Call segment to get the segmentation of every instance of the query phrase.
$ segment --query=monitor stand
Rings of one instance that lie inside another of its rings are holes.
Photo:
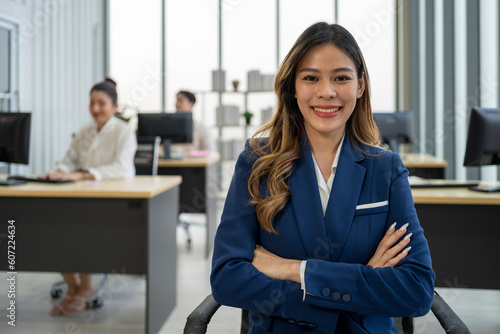
[[[489,193],[494,192],[500,192],[500,186],[475,186],[467,188],[470,190]]]
[[[27,183],[27,181],[25,180],[4,180],[0,179],[0,186],[8,186],[19,185]]]
[[[6,179],[0,179],[0,186],[11,186],[23,184],[27,183],[27,181],[25,180],[9,180],[8,178]],[[7,175],[11,175],[11,164],[9,163],[7,163]]]
[[[388,140],[388,142],[389,146],[392,152],[399,153],[399,143],[397,139],[393,138],[392,138]]]
[[[172,157],[171,152],[171,148],[172,140],[168,139],[164,139],[163,138],[162,143],[164,150],[164,159],[171,159]]]

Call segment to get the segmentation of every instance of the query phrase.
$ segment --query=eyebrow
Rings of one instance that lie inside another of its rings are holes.
[[[348,67],[341,67],[339,68],[338,68],[331,70],[331,73],[343,72],[345,71],[354,73],[354,70]],[[320,70],[313,68],[304,68],[300,70],[299,73],[304,72],[309,72],[320,73]]]

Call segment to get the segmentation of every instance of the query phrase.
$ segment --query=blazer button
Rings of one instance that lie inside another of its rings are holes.
[[[342,299],[344,300],[342,301],[349,302],[351,301],[351,296],[349,294],[345,294]]]
[[[336,301],[340,299],[341,297],[340,293],[338,292],[334,292],[332,295],[333,300],[337,300]]]
[[[330,295],[331,292],[329,288],[324,288],[322,291],[322,295],[325,297],[331,296]]]

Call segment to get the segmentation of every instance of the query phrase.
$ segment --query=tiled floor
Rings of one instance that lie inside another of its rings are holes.
[[[104,334],[134,334],[143,332],[145,298],[144,300],[145,282],[142,277],[111,275],[107,283],[104,296],[105,306],[97,311],[89,311],[73,318],[51,317],[49,311],[53,303],[48,293],[50,284],[59,279],[59,275],[54,273],[18,273],[17,292],[17,320],[15,328],[7,325],[6,312],[7,290],[6,275],[3,271],[0,275],[0,315],[0,333],[35,334],[85,334],[89,333]],[[204,230],[200,227],[193,227],[194,246],[190,252],[186,250],[183,230],[178,230],[178,247],[179,253],[177,306],[161,330],[161,334],[177,334],[182,333],[186,317],[210,292],[209,280],[210,262],[203,257],[203,246]],[[500,291],[461,289],[437,289],[455,311],[465,322],[474,334],[500,333]],[[222,306],[212,320],[208,333],[227,334],[238,333],[240,310]],[[429,315],[416,321],[416,333],[444,333],[433,316]],[[94,279],[97,283],[98,276]]]

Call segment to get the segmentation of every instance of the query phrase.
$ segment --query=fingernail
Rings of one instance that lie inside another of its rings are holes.
[[[403,225],[400,229],[401,231],[405,229],[409,226],[409,223],[407,223]]]
[[[407,248],[403,250],[403,253],[408,253],[412,247],[411,246],[407,247]]]
[[[390,230],[394,229],[397,223],[398,222],[395,222],[390,226],[389,230]]]
[[[409,233],[409,234],[405,236],[404,240],[408,240],[412,235],[412,233]]]

